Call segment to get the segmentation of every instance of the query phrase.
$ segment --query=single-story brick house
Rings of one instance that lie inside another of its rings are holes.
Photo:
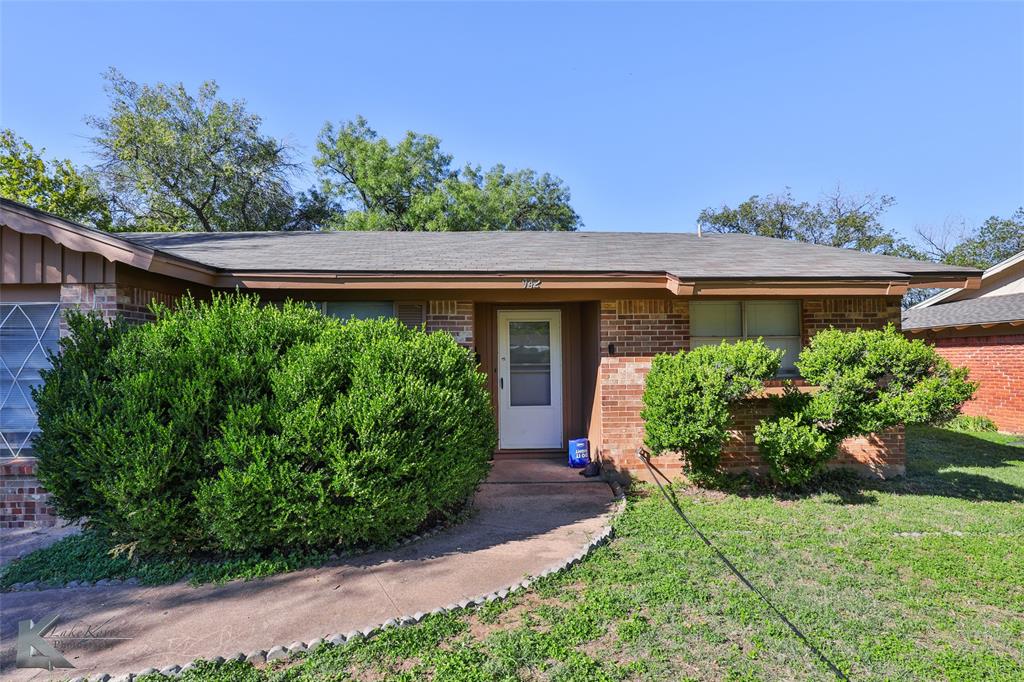
[[[948,289],[905,311],[903,318],[903,329],[910,338],[923,338],[934,344],[939,352],[955,365],[969,367],[972,379],[978,381],[979,387],[974,399],[966,404],[962,410],[965,414],[986,416],[992,419],[1001,431],[1024,433],[1024,251],[984,271],[979,288],[973,289]]]
[[[753,236],[637,233],[369,233],[103,233],[6,200],[2,202],[2,322],[5,402],[0,404],[6,524],[45,514],[43,498],[12,497],[11,489],[39,491],[32,482],[31,437],[35,423],[28,392],[45,360],[43,349],[56,347],[63,309],[73,306],[145,321],[150,300],[170,303],[189,290],[199,298],[217,290],[246,289],[274,302],[288,298],[315,302],[329,315],[394,315],[405,322],[447,332],[476,353],[491,390],[500,433],[497,457],[551,456],[565,450],[569,438],[589,437],[592,454],[609,470],[629,475],[643,471],[634,453],[644,437],[640,411],[644,379],[653,355],[731,339],[763,336],[769,345],[787,350],[782,375],[796,377],[792,360],[812,335],[824,328],[877,328],[900,320],[900,299],[909,287],[973,287],[979,283],[980,271]],[[880,475],[900,474],[905,466],[902,431],[847,442],[837,464],[866,468]],[[737,412],[734,435],[723,462],[734,469],[760,466],[751,430],[767,401],[756,400]],[[666,457],[664,468],[678,471],[679,461]]]

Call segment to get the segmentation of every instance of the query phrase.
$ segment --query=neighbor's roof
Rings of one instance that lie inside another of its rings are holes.
[[[913,308],[903,312],[903,326],[904,330],[933,329],[988,324],[1000,324],[1024,321],[1024,293],[988,296],[965,300],[938,304],[923,308]]]
[[[957,274],[978,276],[977,269],[947,266],[830,247],[737,234],[712,234],[620,232],[250,232],[246,233],[125,233],[118,236],[145,247],[228,271],[290,271],[408,273],[666,273],[684,279],[778,278],[793,279],[841,278],[896,279]]]
[[[1008,271],[1024,264],[1024,250],[986,269],[983,273],[980,289],[985,290],[990,280],[996,280],[1002,276],[1013,276]],[[951,288],[943,290],[911,307],[911,309],[918,309],[936,305],[955,296],[964,289]],[[1024,277],[1024,270],[1020,273]]]

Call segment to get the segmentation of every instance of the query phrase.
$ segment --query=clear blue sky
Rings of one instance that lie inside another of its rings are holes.
[[[459,163],[467,161],[547,170],[565,179],[588,230],[692,230],[699,209],[791,187],[798,197],[812,199],[839,182],[850,192],[878,191],[894,195],[899,203],[887,214],[887,224],[902,232],[959,218],[974,223],[1024,204],[1024,3],[543,4],[113,3],[2,3],[2,94],[0,122],[55,155],[89,163],[86,116],[106,109],[100,74],[113,65],[138,82],[182,81],[191,87],[214,78],[227,98],[242,98],[265,119],[265,131],[295,143],[307,159],[322,123],[363,114],[380,133],[394,138],[408,129],[438,135]]]

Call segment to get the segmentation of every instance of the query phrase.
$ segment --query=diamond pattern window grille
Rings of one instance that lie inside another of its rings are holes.
[[[8,458],[30,453],[33,435],[38,431],[36,410],[30,389],[41,384],[40,370],[49,367],[47,351],[57,351],[59,335],[59,305],[52,303],[38,304],[20,303],[16,304],[0,304],[0,458]]]

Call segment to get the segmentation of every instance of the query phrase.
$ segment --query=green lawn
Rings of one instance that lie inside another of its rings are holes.
[[[1024,678],[1024,453],[1008,436],[918,429],[909,432],[909,472],[905,479],[881,484],[835,476],[817,493],[790,498],[678,490],[685,511],[852,680],[1020,680]],[[337,647],[322,647],[298,660],[261,669],[238,663],[197,668],[184,679],[234,679],[643,680],[779,680],[830,679],[831,675],[681,523],[654,489],[641,487],[632,494],[626,511],[616,523],[617,538],[573,570],[538,583],[530,592],[471,613],[431,617],[418,626],[388,631],[373,640]]]

